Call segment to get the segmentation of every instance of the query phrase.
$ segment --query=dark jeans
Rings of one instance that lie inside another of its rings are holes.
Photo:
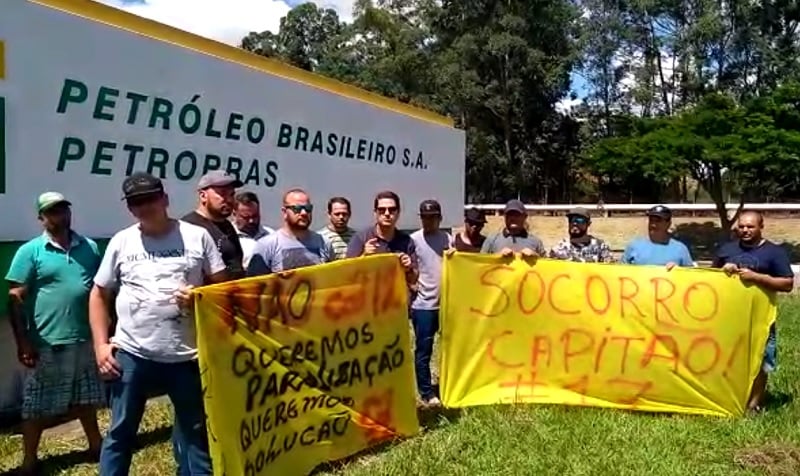
[[[439,309],[433,310],[411,309],[411,319],[415,335],[415,372],[417,385],[417,389],[421,398],[426,400],[436,396],[432,383],[430,364],[433,350],[434,338],[439,328]]]
[[[211,475],[212,471],[206,431],[201,382],[197,361],[177,363],[161,363],[139,358],[123,351],[118,351],[115,356],[121,368],[121,377],[109,382],[111,425],[103,441],[99,472],[101,476],[115,476],[128,475],[137,434],[147,399],[151,394],[163,391],[169,396],[175,410],[175,425],[173,429],[174,452],[179,466],[178,475]]]

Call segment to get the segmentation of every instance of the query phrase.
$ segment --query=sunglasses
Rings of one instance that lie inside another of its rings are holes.
[[[570,223],[579,224],[587,224],[589,220],[584,217],[571,217],[568,219]]]
[[[376,208],[376,212],[380,214],[384,214],[388,213],[391,214],[395,214],[398,210],[398,208],[394,206],[390,207],[378,207]]]
[[[304,205],[284,205],[284,208],[291,211],[296,214],[302,213],[304,211],[310,214],[313,212],[313,204],[306,204]]]
[[[126,200],[128,206],[133,207],[137,207],[153,203],[160,199],[163,195],[159,193],[155,194],[151,194],[139,196],[132,197]]]
[[[482,228],[484,227],[484,223],[480,222],[467,220],[465,223],[468,227]]]

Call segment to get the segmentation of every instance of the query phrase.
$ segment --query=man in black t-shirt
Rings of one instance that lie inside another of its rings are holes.
[[[484,212],[474,207],[465,211],[464,220],[464,230],[453,235],[453,240],[451,244],[451,249],[461,252],[466,252],[479,253],[486,238],[481,232],[487,222]]]
[[[182,220],[205,228],[211,235],[221,253],[229,275],[231,279],[240,279],[246,276],[243,266],[243,252],[236,229],[228,219],[234,210],[235,202],[234,198],[236,189],[242,186],[242,182],[220,170],[216,170],[208,173],[201,178],[198,184],[198,190],[199,200],[197,209],[184,216]]]
[[[759,212],[747,211],[740,214],[736,229],[739,239],[722,245],[716,252],[712,267],[723,269],[729,275],[738,275],[743,282],[757,285],[770,292],[792,292],[794,285],[794,274],[788,254],[783,248],[763,237],[764,219]],[[766,342],[761,368],[753,384],[748,404],[750,411],[762,408],[765,400],[768,375],[775,369],[777,362],[777,335],[775,323],[769,329],[768,338]]]

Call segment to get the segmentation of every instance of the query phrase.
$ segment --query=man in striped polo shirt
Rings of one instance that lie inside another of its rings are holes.
[[[328,201],[327,208],[329,220],[327,225],[318,232],[324,239],[330,243],[333,248],[335,259],[337,260],[345,258],[348,245],[355,231],[347,225],[351,216],[351,206],[349,200],[343,197],[333,197]]]

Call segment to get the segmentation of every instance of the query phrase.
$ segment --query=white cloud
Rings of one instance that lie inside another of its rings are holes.
[[[571,97],[566,97],[560,101],[555,104],[555,110],[559,113],[566,115],[569,115],[573,109],[578,107],[584,103],[583,99],[578,97],[573,98]]]
[[[195,34],[233,45],[238,45],[242,38],[252,31],[278,31],[281,18],[285,16],[291,8],[288,1],[280,0],[147,0],[140,2],[134,2],[122,0],[95,0],[137,15],[160,22]],[[320,6],[335,9],[342,20],[348,21],[352,20],[353,0],[323,0],[313,2]]]

